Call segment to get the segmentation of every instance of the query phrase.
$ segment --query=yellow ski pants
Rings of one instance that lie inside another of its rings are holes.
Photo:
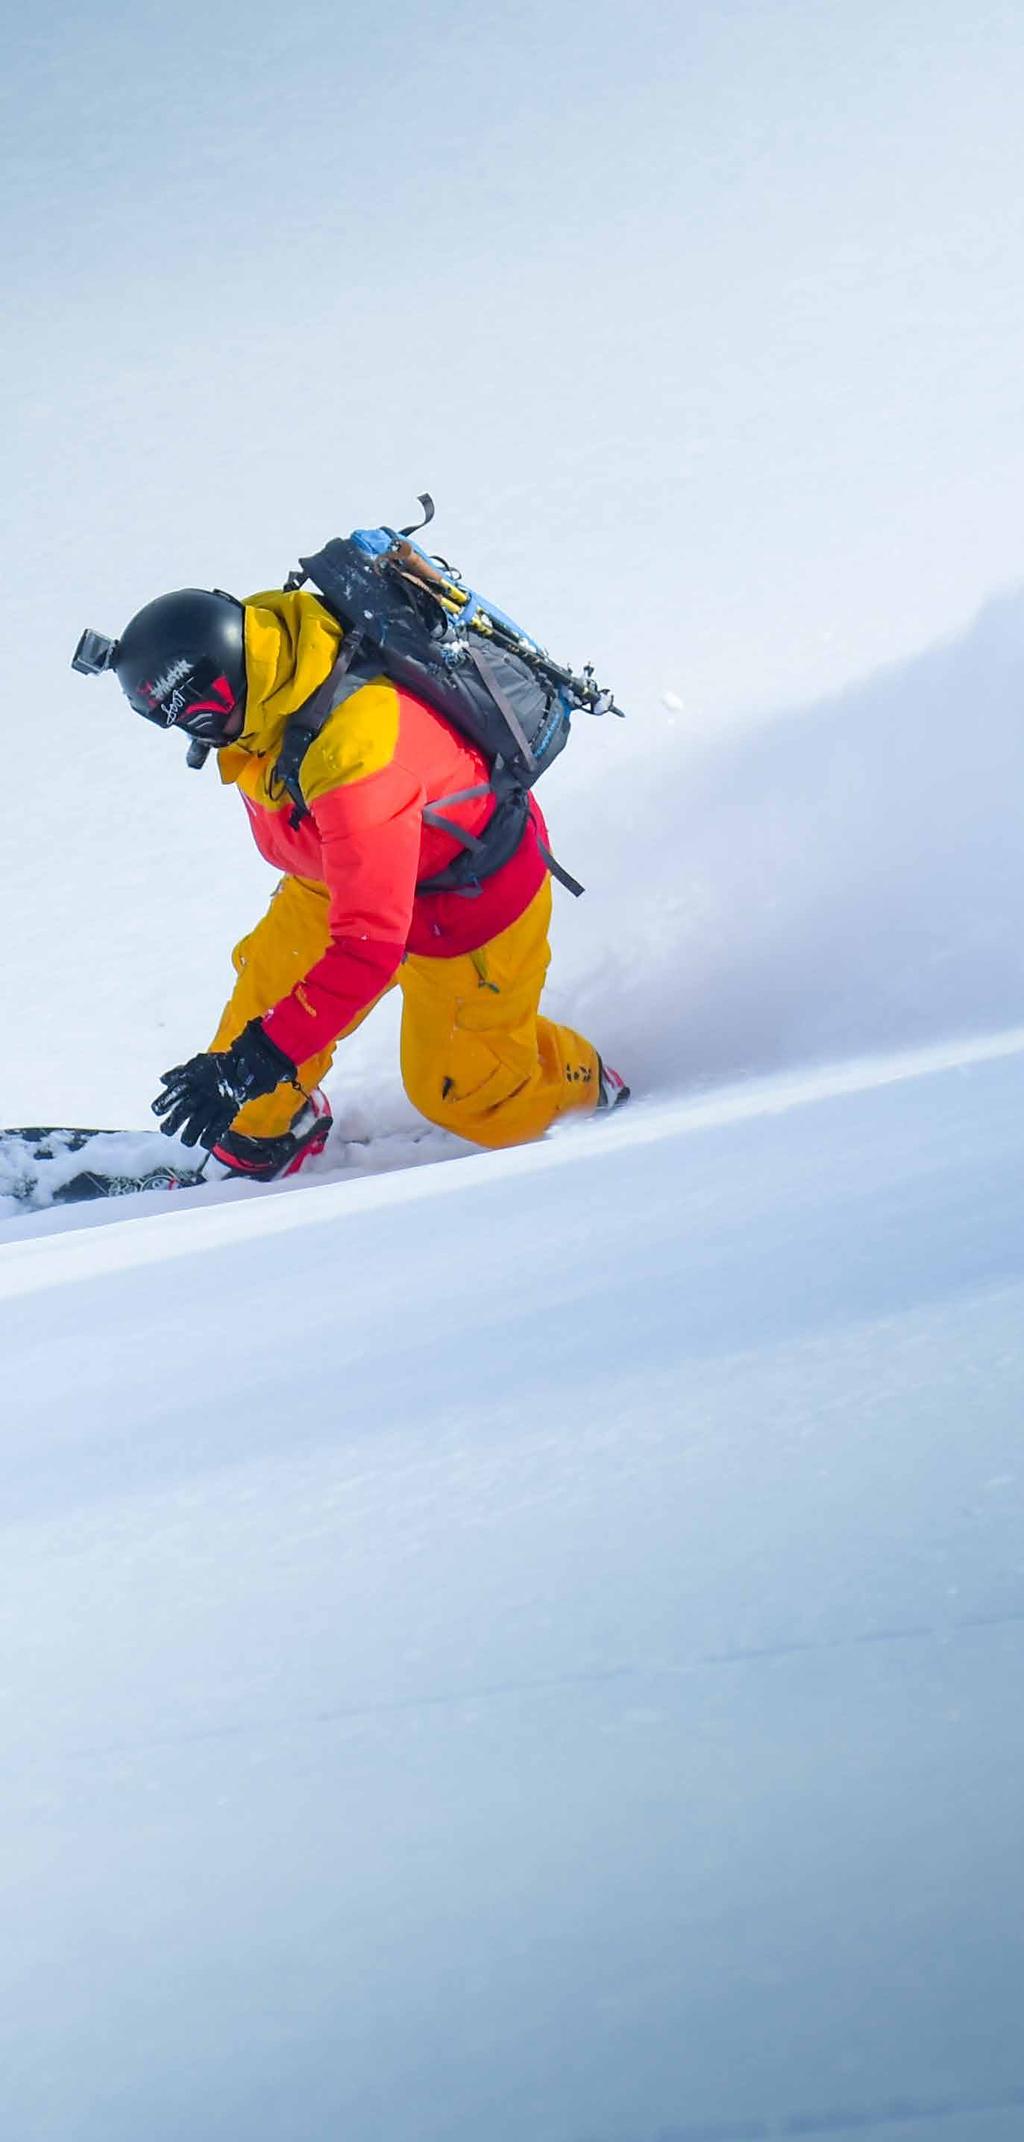
[[[594,1109],[598,1096],[598,1055],[592,1044],[575,1032],[539,1016],[538,1008],[549,962],[550,880],[546,880],[523,915],[478,951],[446,960],[407,954],[393,983],[402,991],[401,1067],[406,1093],[428,1120],[484,1147],[500,1148],[536,1139],[565,1111]],[[329,946],[328,897],[324,886],[288,876],[281,881],[262,920],[232,953],[237,980],[210,1047],[225,1050],[252,1018],[266,1013],[307,973]],[[241,1109],[231,1128],[252,1137],[276,1135],[290,1126],[298,1106],[294,1085],[285,1084]],[[336,1043],[299,1066],[298,1083],[307,1093],[325,1077]],[[372,1003],[345,1032],[352,1033],[373,1008]]]

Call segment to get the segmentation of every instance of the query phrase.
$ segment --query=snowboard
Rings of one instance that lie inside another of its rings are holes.
[[[0,1221],[15,1219],[23,1213],[144,1192],[223,1186],[228,1171],[198,1148],[193,1152],[157,1129],[129,1130],[46,1126],[0,1130]],[[427,1161],[448,1158],[461,1147],[448,1133],[428,1124],[404,1126],[398,1129],[357,1128],[350,1121],[348,1129],[333,1139],[327,1172],[334,1181],[396,1171]],[[323,1158],[300,1178],[303,1185],[323,1176]]]
[[[101,1198],[119,1197],[151,1190],[170,1191],[195,1187],[205,1182],[205,1153],[200,1156],[202,1164],[181,1160],[179,1147],[158,1130],[133,1131],[44,1126],[27,1128],[0,1129],[0,1201],[13,1198],[17,1209],[36,1210]]]

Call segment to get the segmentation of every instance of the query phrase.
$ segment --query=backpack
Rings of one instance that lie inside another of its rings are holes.
[[[429,555],[411,538],[434,517],[433,501],[423,493],[424,521],[406,530],[364,529],[331,541],[301,563],[285,584],[291,590],[308,583],[345,633],[339,657],[327,679],[287,723],[274,775],[293,800],[292,825],[309,815],[301,789],[301,761],[333,710],[369,680],[382,674],[429,705],[480,750],[490,766],[488,783],[442,799],[424,810],[425,821],[459,841],[464,852],[444,870],[419,883],[419,892],[456,890],[472,894],[515,853],[528,821],[529,791],[565,747],[574,711],[622,713],[588,667],[579,675],[553,661],[544,648],[508,616],[474,592],[444,561]],[[446,807],[492,791],[497,805],[481,837],[474,836],[443,814]],[[576,896],[584,889],[542,848],[546,865]]]

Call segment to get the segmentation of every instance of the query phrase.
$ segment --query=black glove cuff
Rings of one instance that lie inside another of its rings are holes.
[[[285,1080],[295,1081],[298,1066],[273,1040],[266,1031],[261,1019],[257,1017],[250,1021],[232,1047],[247,1064],[265,1070],[274,1087]]]

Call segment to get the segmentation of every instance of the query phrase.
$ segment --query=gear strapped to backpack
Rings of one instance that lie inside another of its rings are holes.
[[[295,826],[309,813],[301,788],[302,760],[334,709],[372,678],[383,675],[428,704],[480,750],[491,768],[488,783],[444,798],[424,811],[425,821],[458,841],[465,851],[452,865],[419,884],[419,892],[473,891],[513,855],[527,825],[529,791],[565,746],[574,711],[622,713],[588,667],[579,675],[559,665],[513,621],[466,586],[457,574],[410,539],[433,518],[433,502],[423,493],[424,520],[413,528],[358,530],[304,559],[285,584],[290,591],[308,583],[345,632],[341,652],[327,679],[287,723],[274,775],[292,799]],[[481,837],[475,836],[444,815],[446,808],[493,792],[497,805]],[[584,889],[544,851],[545,863],[577,896]]]

